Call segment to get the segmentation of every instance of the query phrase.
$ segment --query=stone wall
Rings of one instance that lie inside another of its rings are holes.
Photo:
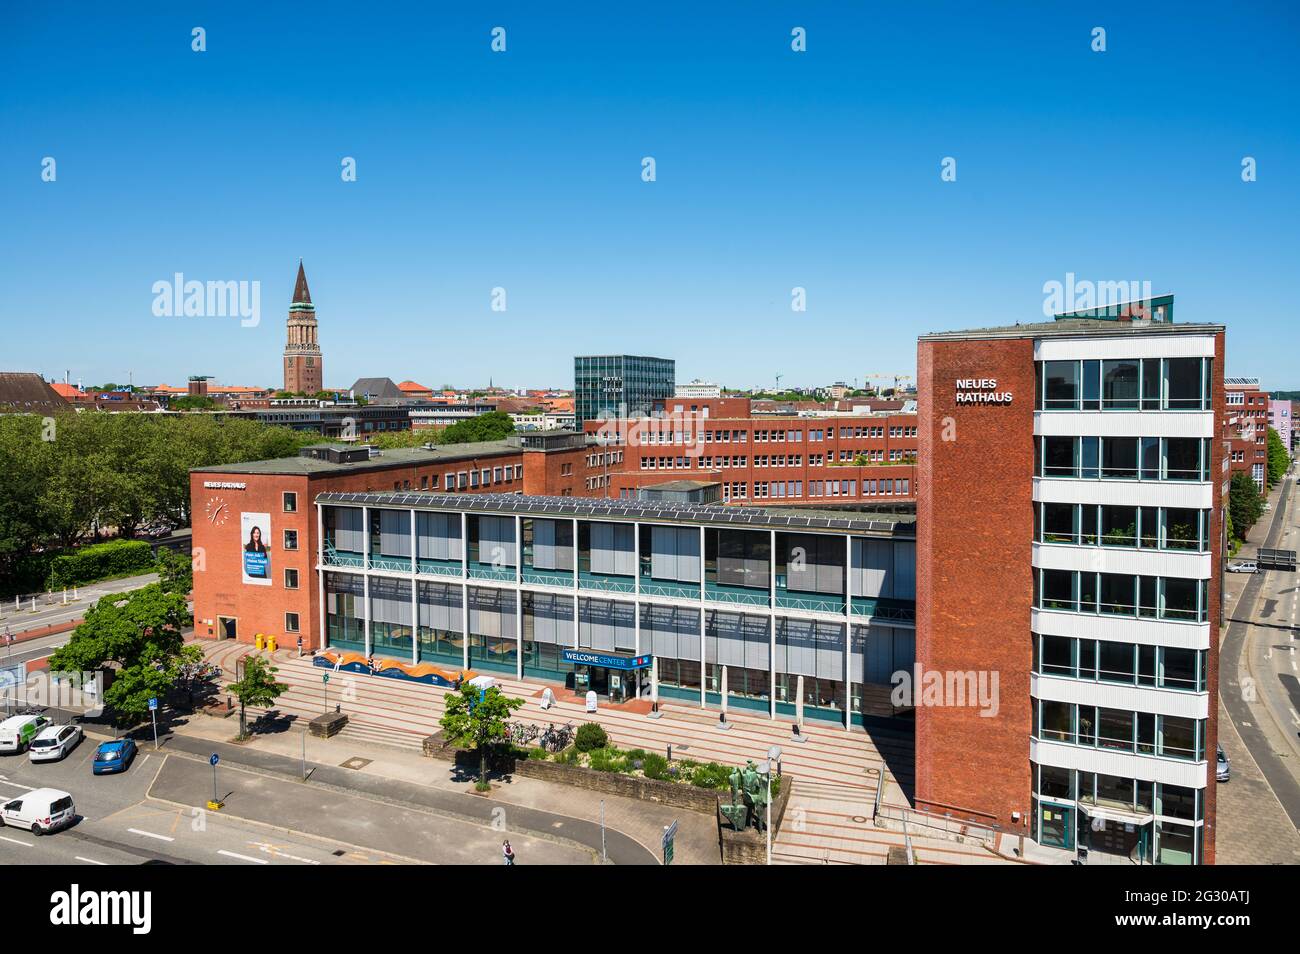
[[[671,782],[609,772],[600,772],[580,766],[523,759],[516,762],[514,772],[519,775],[569,785],[598,793],[632,798],[705,814],[716,812],[718,794],[716,790],[704,789],[688,784]]]

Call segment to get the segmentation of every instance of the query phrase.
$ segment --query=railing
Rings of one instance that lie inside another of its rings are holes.
[[[736,605],[748,605],[767,606],[769,601],[767,590],[740,591],[728,590],[721,590],[706,584],[705,597],[706,601]]]
[[[946,813],[942,815],[917,809],[881,805],[877,811],[877,823],[880,827],[897,829],[907,834],[910,828],[921,828],[926,835],[961,841],[973,840],[996,846],[998,836],[1005,830],[996,825],[976,823]]]
[[[698,584],[688,584],[664,582],[649,580],[643,578],[640,587],[641,594],[648,596],[663,596],[684,599],[699,599],[700,592]]]
[[[376,555],[372,554],[370,558],[370,568],[375,569],[407,573],[411,573],[412,565],[411,560],[390,556]]]
[[[573,574],[571,570],[559,570],[539,569],[525,565],[522,572],[522,580],[526,583],[571,588],[573,587]]]
[[[417,574],[447,577],[461,577],[463,568],[460,561],[440,561],[429,559],[417,559]]]
[[[326,544],[324,548],[324,564],[328,566],[335,566],[365,568],[365,554],[348,551],[338,551],[330,544]]]
[[[914,603],[909,606],[896,603],[883,599],[860,597],[852,597],[852,613],[856,616],[864,616],[886,621],[915,622],[916,616]]]
[[[516,574],[514,567],[505,568],[489,566],[485,566],[471,562],[469,566],[469,578],[503,581],[514,581]]]
[[[633,593],[636,588],[635,580],[631,578],[622,578],[589,574],[584,573],[579,576],[579,589],[626,593]]]
[[[786,592],[778,590],[776,601],[778,607],[825,613],[844,614],[844,602],[842,597],[820,597],[812,595],[804,596],[793,596]]]

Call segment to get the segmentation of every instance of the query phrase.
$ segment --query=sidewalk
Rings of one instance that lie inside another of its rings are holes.
[[[664,752],[671,744],[674,756],[736,764],[746,759],[763,760],[773,743],[782,746],[783,768],[797,778],[787,820],[774,846],[774,860],[783,863],[885,863],[889,847],[904,844],[903,834],[876,829],[869,821],[875,797],[875,769],[884,777],[886,803],[907,805],[900,782],[911,786],[912,742],[907,732],[849,732],[832,724],[805,725],[806,743],[791,742],[788,724],[732,711],[730,732],[719,731],[716,714],[678,703],[661,703],[662,718],[654,720],[636,712],[607,710],[589,716],[579,701],[561,696],[551,710],[540,709],[541,684],[499,679],[504,692],[527,700],[517,719],[526,723],[600,722],[618,746]],[[349,727],[332,740],[306,739],[308,761],[340,765],[355,755],[357,768],[343,770],[352,781],[379,777],[464,793],[468,783],[450,765],[422,756],[421,740],[437,730],[447,690],[382,678],[338,673],[330,677],[328,704],[349,714]],[[717,829],[712,817],[629,799],[605,796],[606,825],[623,832],[657,854],[663,826],[679,822],[676,863],[718,864]],[[292,688],[279,698],[276,709],[296,722],[289,730],[257,738],[255,749],[299,761],[305,736],[299,725],[325,710],[321,670],[291,651],[276,651],[277,678]],[[493,793],[492,800],[555,813],[591,823],[599,821],[600,795],[528,778],[509,778]],[[918,858],[925,863],[1004,862],[982,847],[914,837]],[[229,739],[236,731],[233,721],[197,716],[178,732],[192,738]],[[245,644],[202,641],[206,655],[232,679],[238,658],[254,650]]]

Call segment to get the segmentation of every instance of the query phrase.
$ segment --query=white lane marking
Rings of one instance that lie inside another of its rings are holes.
[[[250,844],[256,847],[261,851],[270,855],[307,864],[316,865],[321,865],[320,861],[289,854],[281,850],[273,844],[268,843],[250,842]]]
[[[128,828],[127,830],[132,833],[168,842],[172,842],[175,840],[173,837],[154,833],[134,828]]]
[[[264,865],[270,863],[265,859],[259,859],[222,849],[221,848],[217,853],[224,856],[233,858],[260,865]]]
[[[26,847],[33,847],[32,843],[23,841],[5,836],[0,835],[0,840],[1,840]]]
[[[10,781],[2,776],[0,776],[0,784],[2,784],[27,791],[32,791],[33,787]]]
[[[94,865],[107,866],[107,863],[88,858],[81,856],[74,856],[75,860],[81,861],[90,864]]]

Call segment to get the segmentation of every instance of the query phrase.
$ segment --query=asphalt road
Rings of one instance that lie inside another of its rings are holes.
[[[1239,593],[1220,652],[1221,696],[1234,725],[1292,823],[1300,829],[1300,683],[1298,679],[1300,635],[1296,574],[1277,571],[1262,571],[1252,575],[1227,574],[1226,597]],[[1263,547],[1296,549],[1300,542],[1300,506],[1293,476],[1286,477],[1274,512],[1266,516],[1272,521]]]

